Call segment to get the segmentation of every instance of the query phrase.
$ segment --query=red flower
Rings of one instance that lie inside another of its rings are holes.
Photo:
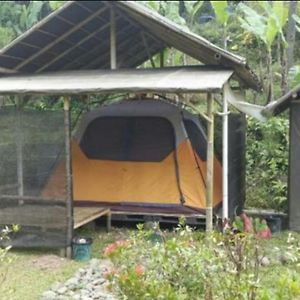
[[[109,244],[104,250],[104,255],[107,256],[111,255],[114,251],[115,253],[116,248],[117,248],[115,244]]]
[[[128,242],[123,240],[119,240],[114,243],[112,243],[106,246],[106,248],[104,250],[104,256],[108,256],[112,255],[115,251],[121,248],[125,248],[128,247]]]
[[[137,276],[142,276],[145,272],[145,268],[141,265],[137,265],[135,268],[135,272]]]

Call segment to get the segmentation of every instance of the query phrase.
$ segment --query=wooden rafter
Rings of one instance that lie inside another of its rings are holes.
[[[96,53],[98,54],[98,59],[95,60],[99,60],[100,56],[101,58],[104,56],[100,55],[103,53],[99,53],[99,50],[101,50],[101,45],[97,45],[91,49],[87,52],[77,57],[77,62],[76,60],[75,65],[79,60],[79,62],[85,59],[87,56],[87,58],[92,57],[93,54]],[[66,69],[73,66],[71,65],[74,65],[74,61],[63,66],[63,69]],[[121,41],[119,41],[118,45],[120,48],[122,44],[123,46],[123,43],[128,41],[127,37],[126,37]],[[130,24],[119,31],[118,34],[120,34],[130,28]],[[109,47],[109,45],[108,43],[103,46],[105,46]],[[82,62],[80,63],[79,63],[79,67],[82,66]],[[109,24],[108,25],[109,27]]]
[[[152,68],[156,68],[155,63],[153,59],[153,55],[151,55],[151,52],[149,50],[149,46],[147,40],[143,31],[141,31],[141,35],[144,46],[147,54],[152,66]]]
[[[75,44],[71,47],[62,52],[57,56],[42,67],[37,70],[37,72],[40,72],[44,70],[48,67],[50,66],[61,58],[66,55],[79,46],[83,43],[95,36],[96,34],[100,33],[104,30],[110,25],[108,24],[106,24],[100,28],[92,33],[88,35],[77,43]]]
[[[60,36],[55,40],[33,55],[28,58],[28,59],[17,65],[15,69],[18,70],[45,52],[61,41],[66,39],[67,35],[68,36],[87,23],[95,17],[95,16],[100,14],[104,11],[108,9],[106,7],[97,11],[91,15],[87,18],[82,21],[72,28]]]

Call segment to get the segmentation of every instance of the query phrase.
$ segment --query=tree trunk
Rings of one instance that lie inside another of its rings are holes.
[[[296,27],[296,23],[293,17],[292,16],[296,13],[297,5],[297,1],[289,1],[289,11],[287,28],[286,33],[287,49],[283,49],[283,54],[282,61],[283,59],[282,70],[282,80],[281,84],[282,94],[284,94],[289,91],[288,83],[288,79],[287,81],[289,69],[293,66],[294,62],[294,53],[295,39]]]
[[[272,56],[271,49],[268,49],[267,62],[267,67],[268,79],[267,83],[268,91],[267,103],[273,101],[273,82],[272,65]]]
[[[287,51],[287,67],[288,69],[292,67],[294,63],[294,53],[295,39],[296,27],[296,23],[293,17],[292,18],[293,14],[296,14],[297,5],[297,1],[290,1],[289,6],[289,12],[287,30],[286,35],[286,39],[288,44]]]
[[[225,50],[227,50],[227,27],[228,26],[224,25],[223,34],[223,45]]]
[[[279,66],[283,65],[282,64],[281,47],[282,49],[281,44],[281,39],[278,35],[276,42],[277,42],[277,61]]]
[[[264,80],[263,63],[262,59],[263,59],[264,55],[263,57],[262,49],[260,44],[258,44],[259,56],[259,79],[264,91],[266,92],[267,88],[265,83]]]
[[[284,47],[283,46],[282,53],[282,61],[281,68],[282,72],[281,83],[281,94],[283,95],[287,93],[288,91],[288,68],[287,63],[288,65],[287,58],[287,49]]]

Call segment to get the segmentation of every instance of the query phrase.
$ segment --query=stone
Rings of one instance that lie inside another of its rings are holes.
[[[58,295],[60,296],[57,296],[56,300],[69,300],[69,297],[62,295]]]
[[[71,289],[73,289],[79,285],[79,279],[77,277],[73,277],[66,281],[65,286]]]
[[[265,256],[260,256],[259,255],[258,260],[261,266],[269,266],[270,264],[270,260]]]
[[[66,286],[64,286],[60,287],[57,291],[57,293],[61,295],[66,293],[68,290]]]
[[[47,291],[43,293],[41,299],[44,300],[56,300],[57,298],[57,294],[53,291]]]
[[[52,291],[56,291],[62,287],[62,284],[58,282],[56,282],[52,284],[51,289]]]

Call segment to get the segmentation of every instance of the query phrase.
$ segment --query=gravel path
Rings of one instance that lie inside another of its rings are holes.
[[[89,264],[85,267],[78,270],[75,275],[64,283],[57,282],[52,285],[51,289],[43,293],[40,300],[118,300],[108,289],[109,282],[105,279],[104,275],[112,266],[110,261],[106,260],[92,259]]]

